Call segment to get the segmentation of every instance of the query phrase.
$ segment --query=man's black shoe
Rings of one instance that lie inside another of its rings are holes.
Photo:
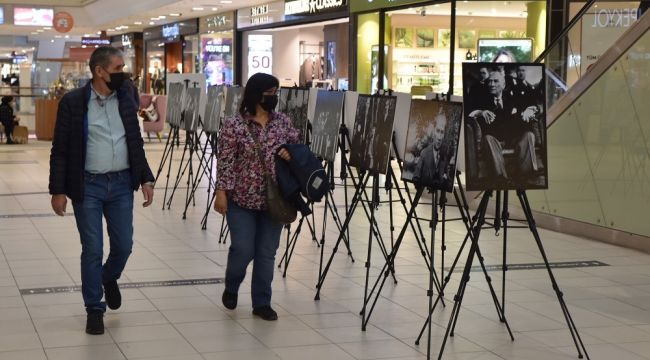
[[[105,300],[107,305],[110,309],[115,310],[120,308],[122,299],[121,295],[117,281],[114,280],[103,284],[104,288]]]
[[[237,305],[238,295],[235,293],[228,292],[227,290],[224,290],[222,297],[222,302],[223,304],[226,308],[231,310],[235,309]]]
[[[104,334],[103,312],[92,312],[87,314],[86,333],[92,335],[99,335]]]
[[[253,309],[253,314],[260,317],[261,318],[268,321],[273,321],[278,319],[277,313],[269,306],[261,306],[263,307],[258,307]]]

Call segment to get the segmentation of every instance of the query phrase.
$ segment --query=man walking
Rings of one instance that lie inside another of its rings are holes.
[[[89,61],[93,78],[87,85],[67,93],[60,101],[51,153],[49,190],[52,195],[52,208],[57,215],[64,216],[68,197],[71,199],[82,246],[81,261],[82,293],[87,313],[86,334],[104,334],[103,316],[107,305],[112,310],[121,306],[121,295],[117,284],[132,249],[133,239],[133,203],[134,193],[141,185],[145,208],[152,203],[154,178],[146,159],[137,117],[138,95],[133,85],[125,80],[123,55],[119,50],[111,47],[99,47],[93,53]],[[110,243],[110,252],[103,266],[103,216],[106,220]],[[105,295],[105,303],[101,301]]]

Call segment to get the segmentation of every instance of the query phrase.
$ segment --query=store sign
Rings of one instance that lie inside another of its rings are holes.
[[[637,21],[637,9],[599,9],[593,13],[588,13],[583,16],[581,38],[581,56],[574,59],[581,70],[583,74],[622,36],[625,31]]]
[[[361,12],[365,11],[382,9],[400,6],[421,3],[424,1],[422,0],[355,0],[350,2],[350,12]]]
[[[74,24],[74,20],[71,14],[67,12],[57,12],[53,17],[53,26],[56,31],[62,33],[66,33],[73,29]]]
[[[237,15],[237,24],[239,29],[256,26],[274,23],[284,21],[284,16],[285,4],[282,0],[277,2],[274,2],[260,5],[238,10]]]
[[[82,37],[81,41],[81,45],[90,46],[109,46],[112,44],[111,43],[110,39],[106,38],[92,37]]]
[[[285,3],[285,15],[313,14],[317,14],[322,12],[334,10],[341,9],[346,7],[346,0],[292,0]]]
[[[200,19],[200,26],[199,33],[206,33],[218,31],[226,31],[234,29],[234,12],[229,13],[221,14],[204,17]]]
[[[53,26],[53,19],[54,13],[53,9],[30,8],[14,7],[14,25],[27,26],[42,26],[49,27]]]
[[[162,30],[162,35],[166,42],[173,42],[177,41],[180,37],[180,30],[179,25],[180,24],[176,23],[175,24],[165,25],[163,25]]]
[[[615,27],[619,28],[624,27],[629,27],[638,19],[638,9],[634,8],[628,8],[626,9],[599,9],[594,15],[591,27],[596,28],[602,28]]]
[[[273,35],[264,35],[252,34],[248,36],[248,73],[249,77],[258,72],[270,74],[272,73],[272,65]]]
[[[29,59],[27,55],[20,54],[22,55],[14,55],[12,58],[13,65],[14,64],[21,64],[27,62],[28,62]]]

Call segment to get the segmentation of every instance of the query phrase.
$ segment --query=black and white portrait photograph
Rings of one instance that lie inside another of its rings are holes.
[[[381,96],[359,95],[356,114],[349,161],[350,165],[365,170],[386,174],[390,155],[393,128],[396,106],[396,98],[392,96]]]
[[[182,109],[182,99],[185,85],[182,83],[170,83],[168,91],[168,103],[166,120],[171,126],[176,127],[180,126]]]
[[[463,77],[465,136],[466,179],[468,190],[546,189],[548,185],[545,92],[544,68],[542,64],[514,63],[510,64],[481,63],[463,63]]]
[[[208,88],[207,101],[203,122],[203,129],[209,133],[216,133],[219,129],[221,121],[221,116],[224,100],[224,88],[221,84],[217,86],[212,86]]]
[[[458,146],[460,137],[463,107],[461,103],[431,100],[413,100],[411,105],[406,142],[404,165],[402,175],[402,180],[407,181],[436,190],[453,191],[453,187],[456,169]]]
[[[182,123],[181,127],[190,132],[197,132],[200,120],[200,106],[199,108],[201,94],[203,89],[196,87],[190,87],[185,90],[185,95],[183,101],[183,110]]]
[[[305,143],[307,134],[308,116],[309,89],[303,88],[280,88],[280,94],[278,111],[287,114],[291,120],[293,125],[300,133],[301,142]]]
[[[312,124],[312,137],[311,148],[313,153],[317,156],[329,161],[334,161],[337,150],[338,138],[342,117],[345,93],[334,91],[319,91],[316,103],[315,118]]]
[[[224,118],[231,117],[238,113],[241,102],[243,97],[244,89],[243,87],[227,87],[225,91]]]

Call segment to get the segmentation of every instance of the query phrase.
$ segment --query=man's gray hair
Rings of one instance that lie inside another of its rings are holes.
[[[89,65],[90,69],[93,74],[95,73],[95,68],[98,66],[105,68],[109,66],[112,56],[123,57],[123,53],[118,49],[113,47],[107,46],[103,46],[96,49],[92,54],[89,61]]]

